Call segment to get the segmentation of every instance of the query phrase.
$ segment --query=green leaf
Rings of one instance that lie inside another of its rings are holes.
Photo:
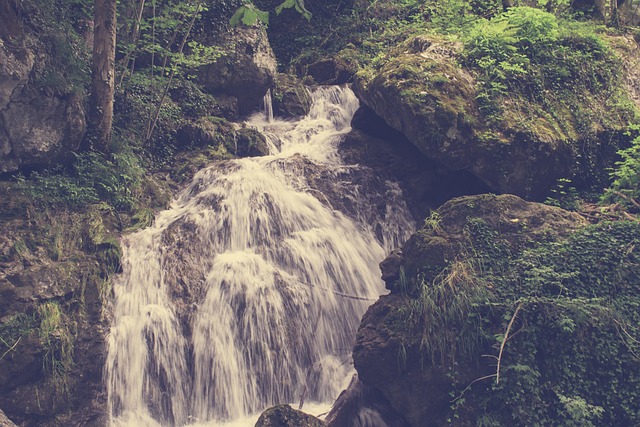
[[[278,15],[286,8],[290,8],[294,7],[295,3],[295,1],[293,0],[286,0],[278,6],[276,8],[276,12]]]
[[[247,9],[247,7],[245,6],[241,6],[233,15],[230,19],[229,24],[233,27],[237,26],[241,21]]]
[[[268,25],[269,23],[269,13],[258,9],[256,9],[257,16],[258,18],[263,24]]]
[[[247,8],[243,16],[242,21],[243,24],[248,26],[252,26],[256,23],[258,18],[258,14],[256,12],[253,8]]]

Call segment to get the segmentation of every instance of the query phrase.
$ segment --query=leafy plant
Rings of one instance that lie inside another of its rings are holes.
[[[261,10],[251,3],[246,4],[241,6],[234,14],[231,18],[229,22],[231,26],[236,26],[241,23],[247,26],[254,26],[259,22],[263,24],[268,25],[269,21],[269,13]]]
[[[240,6],[231,18],[229,22],[231,26],[236,26],[240,24],[247,26],[255,26],[260,23],[265,25],[265,26],[269,24],[269,12],[263,11],[253,4],[253,3],[249,1],[243,5]],[[276,6],[275,10],[278,15],[285,9],[294,9],[308,21],[311,19],[312,14],[306,8],[303,0],[286,0],[277,6]]]
[[[617,167],[612,170],[611,175],[613,182],[603,196],[603,201],[616,201],[624,205],[629,209],[633,211],[640,211],[640,125],[631,125],[628,135],[637,135],[632,141],[630,147],[617,151],[621,159],[616,164]]]

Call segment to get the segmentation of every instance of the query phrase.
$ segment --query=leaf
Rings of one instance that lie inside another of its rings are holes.
[[[286,0],[278,6],[276,8],[276,12],[278,15],[286,8],[290,8],[294,7],[295,3],[295,1],[293,0]]]
[[[233,27],[237,26],[241,21],[247,9],[247,7],[245,6],[241,6],[233,15],[230,19],[229,24]]]
[[[269,23],[269,12],[262,11],[258,9],[256,9],[257,16],[258,18],[263,24],[268,25]]]
[[[258,16],[257,12],[252,8],[247,8],[243,16],[242,21],[243,24],[248,26],[252,26],[257,22]]]

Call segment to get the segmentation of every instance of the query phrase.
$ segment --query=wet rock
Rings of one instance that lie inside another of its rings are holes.
[[[407,423],[389,404],[379,391],[372,387],[362,383],[355,374],[347,389],[340,394],[333,406],[325,421],[328,427],[376,426],[397,427],[409,427]]]
[[[73,260],[52,261],[36,247],[34,242],[21,251],[4,253],[0,265],[0,335],[4,340],[0,345],[0,405],[11,418],[22,425],[54,425],[57,417],[66,412],[104,414],[100,398],[106,334],[102,308],[103,279],[100,266],[92,257],[76,253]],[[5,221],[1,223],[10,241],[23,241],[20,231],[25,229],[17,220]],[[42,306],[56,307],[52,328],[43,328]],[[72,361],[62,359],[61,352],[63,342],[71,348]],[[75,425],[77,417],[71,422],[57,425]],[[30,260],[37,256],[37,261]]]
[[[400,279],[402,258],[402,249],[395,249],[380,263],[381,275],[382,280],[386,282],[387,288],[389,288]]]
[[[405,333],[386,326],[393,322],[405,322],[403,311],[409,309],[407,298],[402,296],[391,294],[380,298],[364,315],[358,332],[353,353],[355,367],[362,382],[378,390],[394,410],[401,414],[411,426],[431,426],[425,419],[439,419],[444,417],[449,407],[449,394],[450,386],[446,373],[430,366],[423,366],[419,346],[410,346],[406,344]]]
[[[294,409],[289,405],[279,405],[268,409],[263,412],[254,427],[322,427],[326,425],[322,420],[300,411]]]
[[[544,204],[527,202],[517,196],[509,195],[480,195],[461,197],[451,200],[439,208],[437,218],[425,225],[427,231],[414,234],[403,247],[402,267],[408,277],[415,277],[419,271],[424,274],[423,279],[428,282],[432,281],[437,273],[455,258],[468,240],[465,229],[468,218],[479,218],[486,223],[489,228],[499,232],[501,239],[505,241],[511,251],[516,252],[536,242],[555,240],[568,235],[577,229],[586,225],[586,220],[578,214]]]
[[[247,128],[243,128],[236,131],[235,136],[235,143],[233,147],[229,147],[229,151],[231,152],[239,157],[248,157],[263,156],[269,154],[269,148],[266,139],[261,133],[254,129]]]
[[[238,103],[238,99],[234,96],[221,94],[216,97],[211,109],[211,115],[224,118],[228,120],[235,120],[239,118],[240,113]]]
[[[274,115],[286,118],[294,118],[303,116],[309,113],[311,105],[311,98],[307,89],[296,77],[289,75],[280,73],[276,77],[275,84],[272,95]]]
[[[371,130],[363,131],[355,128],[343,138],[339,145],[340,153],[346,163],[363,165],[371,168],[379,178],[392,177],[400,183],[418,222],[427,215],[429,210],[433,209],[451,198],[463,195],[486,193],[490,190],[484,183],[471,174],[460,171],[454,171],[426,157],[401,134],[385,125],[377,118],[378,124]]]

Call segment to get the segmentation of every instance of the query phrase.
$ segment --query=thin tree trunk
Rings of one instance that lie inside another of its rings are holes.
[[[162,95],[157,105],[154,113],[149,122],[147,134],[145,140],[149,141],[152,135],[158,120],[161,108],[168,92],[175,74],[175,66],[170,73],[169,79],[165,87]],[[178,54],[182,54],[184,48],[199,12],[200,8],[201,0],[197,0],[195,9],[183,38],[179,47]],[[163,66],[163,75],[167,62],[167,56],[165,59]]]
[[[610,27],[619,28],[620,24],[620,22],[618,10],[618,0],[611,0],[610,4],[611,6],[611,15],[609,25]]]
[[[85,147],[95,149],[104,153],[108,153],[110,144],[113,118],[113,103],[115,80],[116,17],[116,0],[94,0],[94,36],[92,74],[92,88],[88,121],[88,134],[86,140]]]

